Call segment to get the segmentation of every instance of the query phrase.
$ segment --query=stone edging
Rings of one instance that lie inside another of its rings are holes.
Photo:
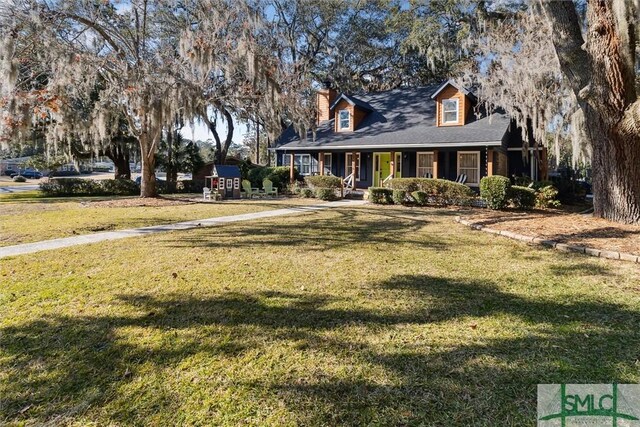
[[[640,263],[640,256],[632,254],[621,252],[607,250],[603,250],[581,246],[562,243],[556,241],[540,238],[536,238],[508,231],[502,231],[483,226],[457,216],[454,221],[467,226],[473,229],[493,234],[500,235],[512,239],[535,245],[540,245],[562,251],[567,252],[574,252],[602,258],[612,259],[638,263]]]

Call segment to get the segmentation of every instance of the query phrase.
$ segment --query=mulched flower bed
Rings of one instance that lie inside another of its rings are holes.
[[[620,224],[594,217],[590,214],[581,214],[564,210],[559,210],[555,210],[524,212],[508,211],[474,210],[464,213],[464,218],[475,224],[503,231],[509,231],[528,236],[542,238],[572,245],[590,247],[603,250],[622,252],[640,255],[640,226]]]

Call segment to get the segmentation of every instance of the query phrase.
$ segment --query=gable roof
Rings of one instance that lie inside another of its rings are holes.
[[[457,84],[454,80],[450,79],[443,84],[432,94],[431,99],[435,99],[437,95],[441,92],[448,86],[452,86],[462,93],[467,96],[473,100],[476,100],[476,96],[469,90]]]
[[[234,165],[213,165],[212,171],[212,175],[220,177],[229,178],[237,178],[241,177],[241,173],[239,167]]]
[[[361,100],[371,107],[372,111],[364,118],[355,131],[349,132],[334,132],[334,119],[321,122],[316,129],[315,136],[309,131],[305,139],[301,139],[292,127],[285,130],[275,144],[277,150],[366,149],[403,147],[407,149],[450,146],[500,146],[509,127],[510,119],[506,114],[495,112],[489,116],[470,116],[466,125],[458,126],[438,127],[436,123],[436,102],[430,97],[440,86],[401,88],[380,92],[361,95]]]
[[[358,106],[358,107],[368,111],[373,111],[373,108],[367,103],[353,96],[342,93],[339,97],[337,97],[333,104],[330,106],[330,110],[333,110],[338,104],[341,100],[344,100],[353,106]]]

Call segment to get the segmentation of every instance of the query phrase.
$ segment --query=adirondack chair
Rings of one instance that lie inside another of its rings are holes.
[[[460,174],[455,181],[456,182],[461,184],[465,184],[467,180],[467,175],[465,174]]]
[[[258,188],[252,188],[251,186],[251,182],[248,180],[243,180],[242,183],[242,187],[244,191],[243,194],[244,194],[246,198],[251,198],[255,195],[258,196],[261,194]]]
[[[204,187],[203,190],[203,200],[211,200],[211,189],[207,188],[209,187]]]
[[[272,181],[268,179],[264,179],[263,182],[263,187],[264,193],[262,194],[268,195],[272,195],[276,197],[278,196],[278,189],[273,187],[273,183]]]

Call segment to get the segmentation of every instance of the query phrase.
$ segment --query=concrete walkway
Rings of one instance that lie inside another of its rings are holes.
[[[8,194],[24,192],[29,191],[37,190],[39,189],[39,185],[23,185],[21,186],[0,186],[0,194]]]
[[[229,223],[313,212],[332,208],[358,206],[367,202],[359,200],[342,200],[335,202],[331,202],[315,205],[303,206],[227,216],[181,222],[177,223],[97,233],[16,245],[12,246],[0,247],[0,258],[28,254],[42,251],[100,242],[172,231],[185,230],[203,227],[210,227]]]

